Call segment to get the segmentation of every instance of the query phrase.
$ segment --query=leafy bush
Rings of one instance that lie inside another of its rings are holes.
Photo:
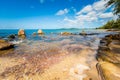
[[[120,29],[120,19],[116,19],[118,20],[113,20],[109,21],[104,25],[103,26],[98,28],[99,29]]]

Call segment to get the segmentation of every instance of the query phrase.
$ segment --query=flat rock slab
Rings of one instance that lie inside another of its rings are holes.
[[[5,41],[6,40],[0,40],[0,50],[4,50],[9,49],[14,47],[14,45]]]
[[[98,72],[101,79],[102,80],[120,80],[120,64],[115,64],[107,62],[99,62],[97,65]]]

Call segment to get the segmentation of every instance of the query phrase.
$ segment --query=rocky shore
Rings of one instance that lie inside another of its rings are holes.
[[[71,35],[67,35],[67,33],[66,32],[64,37],[64,35],[58,35],[54,38],[44,38],[50,40],[50,39],[54,40],[51,42],[47,42],[27,40],[27,38],[23,39],[24,42],[21,43],[16,46],[15,44],[15,48],[9,48],[14,50],[13,51],[9,51],[9,49],[7,49],[6,48],[5,53],[9,53],[1,56],[0,54],[0,80],[98,80],[97,73],[95,66],[97,62],[95,58],[95,56],[97,48],[96,46],[97,46],[96,42],[98,42],[98,38],[93,39],[92,36],[89,41],[88,39],[82,36],[77,35],[75,36]],[[82,39],[87,39],[85,40],[82,43]],[[11,38],[14,38],[12,34]],[[90,42],[93,40],[94,40],[94,42]]]
[[[96,66],[98,71],[99,77],[100,75],[100,80],[120,80],[120,33],[116,34],[113,34],[105,36],[100,42],[100,43],[97,56],[95,57],[97,58],[98,62]]]
[[[118,34],[114,34],[108,35],[100,41],[100,46],[99,43],[100,37],[98,37],[99,33],[85,33],[85,32],[77,34],[66,32],[58,33],[60,34],[55,36],[57,37],[48,37],[46,36],[43,40],[45,39],[49,41],[51,40],[51,42],[43,41],[37,41],[27,40],[27,36],[24,30],[19,30],[18,35],[11,35],[9,36],[10,40],[5,40],[1,39],[0,41],[0,80],[51,80],[99,80],[98,75],[99,74],[101,80],[119,80],[120,78],[120,54],[119,56],[120,50],[120,33]],[[16,39],[23,40],[23,42],[22,43],[15,45],[14,45],[8,42]],[[40,32],[35,32],[34,37],[38,36],[43,37],[40,35],[45,35],[45,33],[41,30],[37,30]],[[21,37],[24,35],[26,37]],[[98,54],[96,56],[97,50]],[[98,74],[96,73],[98,69]],[[99,49],[98,50],[98,45],[99,45]],[[5,54],[6,55],[1,55],[1,54]],[[16,48],[13,47],[15,46]]]

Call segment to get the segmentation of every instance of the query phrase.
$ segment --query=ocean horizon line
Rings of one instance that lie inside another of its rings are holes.
[[[49,29],[51,28],[47,29],[42,28],[44,29],[40,28],[31,28],[33,29],[28,28],[24,29],[25,28],[7,28],[9,29],[5,28],[1,28],[0,30],[17,30],[21,29],[28,30],[36,30],[40,29],[45,30],[58,30],[63,29],[61,30],[65,29],[63,30],[74,29],[81,29],[79,30],[86,29],[97,29],[95,28],[54,28],[52,29],[53,28]]]

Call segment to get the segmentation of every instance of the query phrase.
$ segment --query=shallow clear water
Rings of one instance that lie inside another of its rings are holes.
[[[49,38],[49,40],[52,36],[52,38],[56,38],[56,36],[57,36],[62,32],[69,32],[74,34],[78,34],[82,32],[83,29],[43,29],[44,34],[45,32],[45,37]],[[26,32],[27,39],[38,40],[43,40],[41,39],[47,40],[45,39],[44,39],[43,35],[42,37],[40,36],[33,36],[33,33],[36,32],[36,34],[38,29],[25,29],[25,34]],[[0,29],[0,38],[6,38],[10,35],[13,34],[17,34],[19,30],[17,29]],[[103,30],[89,29],[84,29],[85,32],[89,34],[90,33],[98,33],[96,35],[99,37],[104,37],[102,36],[112,33],[110,32],[106,32]]]
[[[63,36],[58,34],[61,32],[70,32],[79,34],[82,30],[42,30],[47,34],[40,36],[37,35],[35,36],[32,35],[33,32],[37,32],[37,30],[25,30],[27,37],[27,38],[23,40],[21,39],[16,39],[9,42],[16,44],[15,46],[16,46],[14,50],[13,50],[9,52],[13,54],[7,55],[8,58],[10,55],[10,58],[17,58],[16,61],[16,62],[20,60],[21,62],[20,66],[22,65],[26,66],[26,67],[21,70],[20,72],[18,68],[18,73],[14,73],[17,74],[22,73],[24,69],[28,69],[28,71],[32,74],[37,72],[33,72],[37,70],[41,73],[44,69],[48,68],[52,65],[58,63],[67,57],[71,64],[73,64],[73,67],[76,66],[77,67],[79,68],[81,75],[77,75],[78,77],[82,77],[81,80],[82,80],[84,76],[82,75],[84,70],[84,67],[90,68],[90,70],[92,69],[91,67],[95,66],[96,60],[95,58],[99,43],[100,39],[106,35],[109,34],[111,34],[111,32],[102,31],[96,30],[86,30],[87,33],[97,33],[99,34],[83,36],[79,35],[73,35]],[[17,34],[18,30],[0,30],[0,37],[4,38],[3,39],[7,38],[8,35],[13,34]],[[7,73],[4,74],[9,74],[9,73],[14,74],[13,71],[8,72],[6,71]],[[14,67],[9,67],[11,70],[15,68],[17,66],[12,66]],[[42,78],[44,78],[45,77],[41,77],[41,80],[47,80]],[[71,74],[72,72],[72,68],[69,70]],[[77,62],[71,61],[73,60],[79,61]],[[69,58],[72,54],[72,58],[73,59]],[[54,70],[56,73],[56,68]],[[48,74],[47,72],[46,76]],[[67,61],[66,64],[68,63]],[[63,65],[65,65],[64,63]],[[26,65],[30,65],[28,66]],[[52,74],[51,76],[53,76]],[[74,79],[76,79],[75,77]],[[76,65],[77,63],[77,66]]]
[[[69,47],[72,45],[75,45],[71,47],[73,47],[73,49],[79,50],[79,45],[82,45],[87,46],[91,48],[96,48],[94,47],[98,46],[100,38],[101,38],[108,34],[111,34],[111,32],[107,32],[103,30],[101,31],[102,30],[89,29],[91,30],[86,29],[85,32],[88,33],[98,33],[94,35],[82,36],[78,34],[83,30],[79,29],[72,29],[74,30],[70,29],[43,29],[43,32],[46,34],[42,36],[34,35],[36,36],[31,35],[34,33],[32,32],[37,32],[37,29],[29,30],[27,29],[26,31],[25,29],[26,37],[27,35],[26,39],[22,40],[21,39],[17,39],[10,41],[12,43],[17,45],[16,49],[20,51],[23,51],[23,53],[27,51],[29,53],[31,53],[37,51],[37,52],[41,49],[43,49],[45,51],[46,49],[50,49],[51,47],[55,48],[52,46],[57,46],[57,47],[62,49],[63,48],[65,49],[70,48],[71,50],[72,52],[72,48]],[[18,30],[16,29],[11,29],[13,30],[8,29],[8,30],[6,29],[4,30],[0,30],[0,37],[4,38],[2,39],[7,39],[7,37],[11,34],[17,34]],[[59,36],[60,32],[67,32],[76,33],[79,35],[72,35],[64,36],[60,35]]]

